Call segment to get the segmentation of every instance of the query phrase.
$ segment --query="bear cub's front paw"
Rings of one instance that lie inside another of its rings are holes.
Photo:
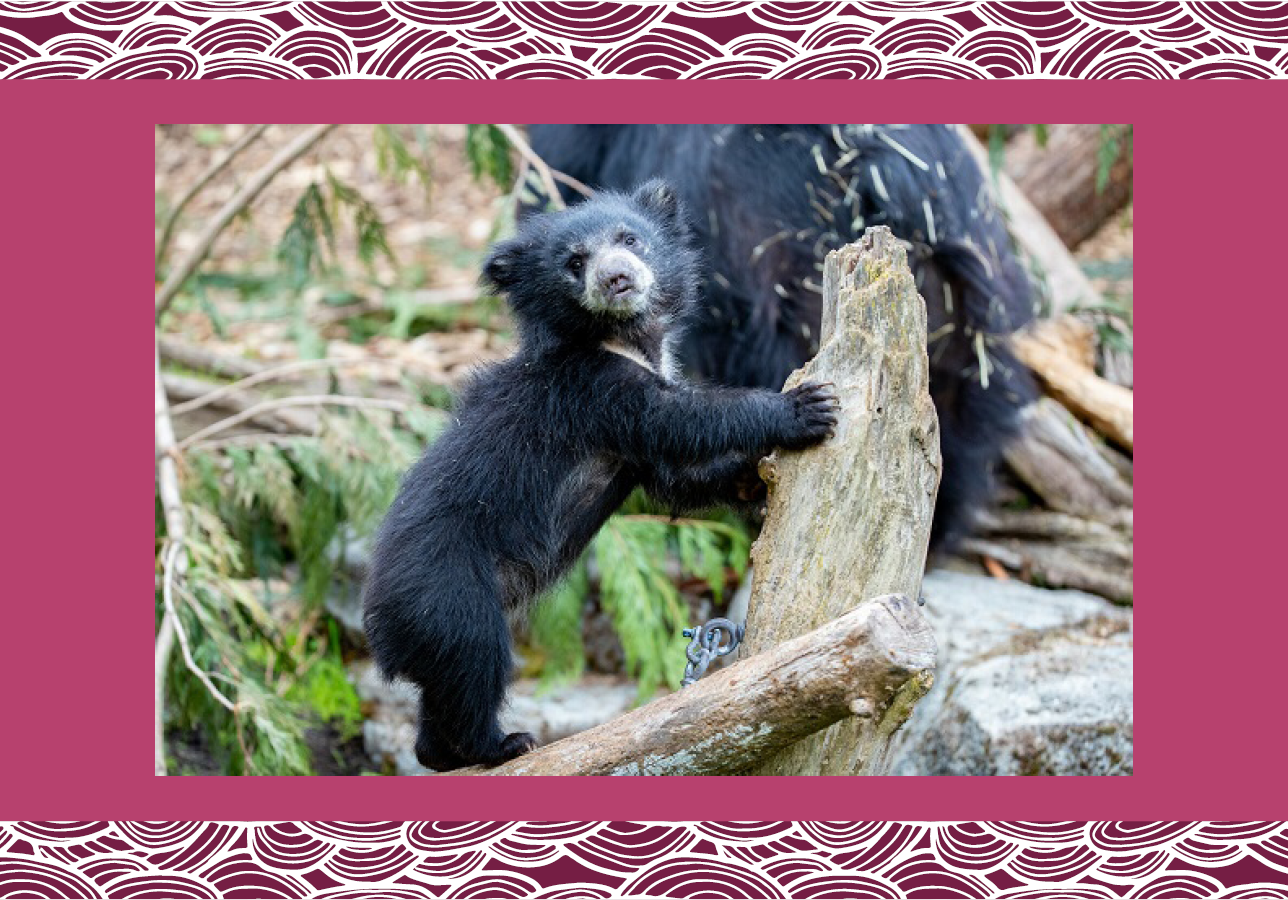
[[[834,435],[838,420],[837,415],[840,408],[840,401],[830,389],[835,386],[830,383],[806,382],[782,394],[791,405],[791,421],[780,444],[787,449],[800,450],[820,442]]]

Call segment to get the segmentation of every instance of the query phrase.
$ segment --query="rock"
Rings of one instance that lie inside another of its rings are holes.
[[[1133,773],[1133,683],[1132,612],[1082,592],[1041,590],[1016,581],[1005,581],[938,570],[925,578],[926,613],[940,644],[940,655],[935,684],[893,743],[890,773],[908,775],[1107,775]]]
[[[501,726],[507,731],[527,731],[533,733],[541,744],[546,744],[605,722],[634,706],[638,696],[637,686],[629,680],[609,676],[589,675],[572,685],[538,697],[536,679],[522,679],[512,685],[506,710],[502,713]],[[427,774],[431,771],[419,765],[414,752],[418,696],[415,688],[406,682],[386,683],[368,659],[350,665],[350,675],[367,712],[364,728],[364,743],[367,754],[380,766],[402,775]]]
[[[524,679],[515,683],[510,691],[508,705],[501,717],[501,727],[507,731],[527,731],[533,733],[541,744],[546,744],[599,725],[634,707],[638,698],[638,686],[631,680],[611,676],[587,675],[576,683],[541,696],[537,696],[537,682],[533,679]]]
[[[325,609],[340,625],[346,638],[356,647],[366,647],[366,640],[363,622],[362,592],[360,583],[344,580],[336,580],[329,588],[324,600]]]

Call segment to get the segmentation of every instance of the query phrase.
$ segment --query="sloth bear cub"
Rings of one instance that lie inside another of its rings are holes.
[[[531,734],[502,732],[497,721],[512,667],[507,613],[520,613],[573,564],[608,517],[637,485],[675,509],[738,500],[749,469],[775,446],[797,450],[826,439],[835,428],[838,402],[826,386],[808,383],[782,394],[763,389],[694,387],[678,379],[672,355],[678,330],[698,288],[697,261],[680,201],[665,183],[650,180],[629,195],[605,192],[570,210],[528,217],[514,238],[494,246],[484,266],[484,280],[506,296],[517,322],[520,342],[516,355],[477,374],[459,397],[452,425],[409,472],[379,531],[364,596],[365,626],[374,657],[386,677],[403,676],[421,688],[417,758],[436,770],[503,762],[533,749]]]

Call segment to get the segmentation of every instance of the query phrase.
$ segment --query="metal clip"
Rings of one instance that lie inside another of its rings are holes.
[[[745,634],[745,626],[724,618],[715,618],[698,628],[688,628],[683,630],[683,636],[692,638],[686,650],[687,663],[681,686],[690,685],[703,676],[714,659],[728,655],[738,647]]]

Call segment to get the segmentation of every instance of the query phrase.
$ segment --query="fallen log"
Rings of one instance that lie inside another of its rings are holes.
[[[1130,522],[1133,499],[1132,487],[1105,457],[1097,443],[1077,420],[1058,401],[1043,397],[1023,411],[1019,436],[1008,444],[1004,456],[1011,470],[1053,510],[1093,519],[1119,528]]]
[[[779,643],[807,633],[854,607],[862,598],[894,593],[918,598],[941,469],[938,423],[928,389],[925,303],[917,293],[903,247],[885,227],[868,229],[861,241],[829,254],[824,265],[821,346],[815,358],[786,381],[789,388],[806,379],[833,383],[842,405],[836,437],[805,453],[777,452],[761,463],[761,474],[769,486],[767,521],[751,553],[755,570],[743,654],[767,653]],[[788,748],[756,769],[756,774],[879,774],[884,767],[885,743],[932,681],[930,664],[919,672],[892,677],[891,692],[899,701],[877,705],[871,717],[847,719]],[[928,644],[934,640],[919,616],[912,620]]]
[[[1010,569],[1037,580],[1047,587],[1078,589],[1099,595],[1117,603],[1131,604],[1133,595],[1133,581],[1130,560],[1123,562],[1121,549],[1101,548],[1103,559],[1094,559],[1089,551],[1096,549],[1013,539],[1007,540],[987,540],[968,538],[962,542],[961,552],[993,559]],[[1129,543],[1126,552],[1131,550]]]
[[[1126,126],[1090,124],[1053,124],[1046,126],[1046,144],[1039,145],[1036,134],[1030,129],[1017,135],[1006,144],[1004,169],[1067,247],[1075,248],[1128,203],[1132,195],[1133,177],[1132,154],[1119,151],[1108,168],[1107,179],[1097,186],[1105,140],[1124,140]]]
[[[916,604],[903,594],[878,597],[809,633],[718,671],[690,686],[597,727],[556,742],[491,770],[476,766],[444,775],[722,775],[743,773],[772,754],[837,721],[854,717],[891,730],[908,717],[916,697],[900,689],[907,683],[930,675],[935,661],[935,642]]]
[[[1094,348],[1079,334],[1081,326],[1090,335],[1090,327],[1071,317],[1065,316],[1055,320],[1044,320],[1013,336],[1011,343],[1021,361],[1032,370],[1046,388],[1047,393],[1102,434],[1128,451],[1133,451],[1134,394],[1131,390],[1101,378],[1094,370]],[[1090,359],[1084,354],[1087,348],[1092,349]]]
[[[1131,534],[1101,522],[1073,515],[1041,509],[1024,510],[991,510],[979,514],[976,519],[976,530],[982,534],[1066,541],[1092,540],[1119,541]]]

